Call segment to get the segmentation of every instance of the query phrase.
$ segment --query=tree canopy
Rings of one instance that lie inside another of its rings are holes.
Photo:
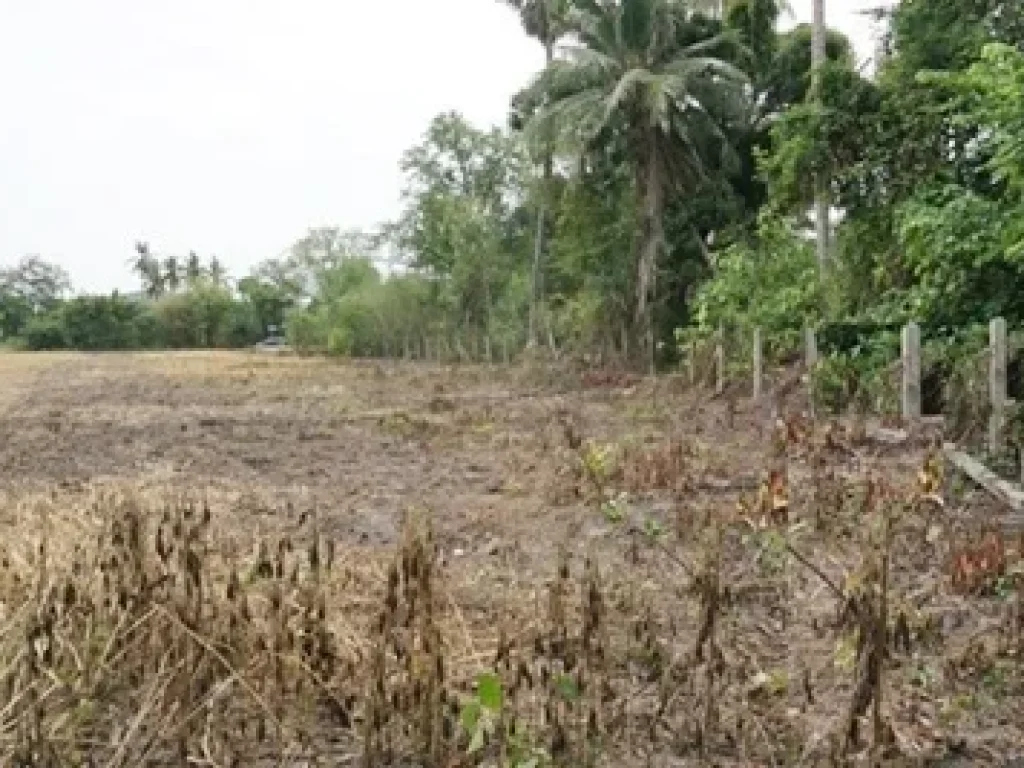
[[[881,58],[868,74],[839,30],[828,30],[826,56],[812,100],[810,26],[780,27],[787,6],[777,0],[737,0],[722,4],[681,0],[497,0],[510,8],[509,21],[544,47],[547,64],[510,95],[506,126],[475,126],[456,110],[438,114],[400,160],[404,184],[401,213],[372,234],[329,227],[310,229],[286,252],[232,281],[214,255],[162,253],[140,241],[129,261],[141,283],[143,299],[69,300],[67,276],[32,258],[0,272],[0,329],[8,340],[30,331],[46,345],[249,344],[272,327],[285,327],[296,345],[345,354],[379,354],[423,346],[426,341],[520,346],[538,341],[562,350],[603,351],[645,365],[671,362],[679,334],[704,334],[718,325],[770,328],[794,343],[806,322],[882,328],[914,318],[930,329],[966,327],[1002,313],[1012,324],[1024,320],[1024,299],[1016,289],[1024,275],[1024,5],[997,0],[906,0],[882,16]],[[815,180],[823,181],[837,211],[828,274],[816,274],[809,214],[817,193]],[[120,337],[108,330],[115,316],[141,325]],[[69,330],[71,323],[96,329],[93,342]]]

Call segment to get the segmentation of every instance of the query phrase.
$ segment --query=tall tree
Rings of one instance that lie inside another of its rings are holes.
[[[207,271],[211,280],[215,286],[219,286],[223,284],[225,280],[226,274],[223,266],[219,259],[215,256],[211,256],[209,262]]]
[[[746,75],[720,55],[728,41],[725,36],[687,40],[693,30],[691,10],[674,0],[622,0],[616,3],[581,0],[571,22],[579,43],[568,48],[566,59],[557,59],[535,80],[532,90],[539,92],[542,106],[530,121],[529,133],[543,140],[552,130],[564,146],[579,149],[618,140],[633,170],[640,231],[637,236],[634,332],[643,361],[653,369],[655,349],[653,307],[659,258],[665,246],[664,217],[667,194],[674,185],[689,193],[705,177],[706,161],[716,163],[732,151],[727,135],[728,127],[748,122],[750,113]]]
[[[198,255],[195,251],[190,251],[186,261],[185,270],[187,284],[191,286],[198,282],[202,277],[203,271],[200,259]]]
[[[164,293],[164,278],[160,262],[153,254],[148,243],[137,240],[135,247],[136,255],[131,259],[130,263],[133,270],[139,277],[142,284],[144,293],[150,298],[156,298]]]
[[[176,292],[180,286],[181,282],[182,273],[177,256],[171,255],[164,259],[163,267],[164,269],[164,280],[167,287],[172,293]]]
[[[35,255],[29,255],[22,258],[16,265],[0,269],[0,337],[7,337],[19,334],[32,318],[55,307],[71,289],[69,274],[58,265],[47,262]]]
[[[552,225],[552,189],[554,148],[547,142],[542,148],[542,184],[538,200],[536,226],[534,240],[531,285],[531,300],[528,335],[528,344],[536,346],[539,330],[539,317],[543,291],[544,256]],[[568,0],[501,0],[518,11],[522,25],[526,33],[540,42],[545,50],[545,66],[549,67],[554,61],[556,44],[567,31],[567,19],[570,8]]]
[[[827,267],[829,254],[830,222],[830,204],[827,175],[820,170],[814,180],[815,188],[816,249],[820,270],[823,274]],[[816,99],[820,100],[821,84],[821,72],[827,61],[826,55],[827,29],[825,19],[825,0],[813,0],[812,43],[812,60],[813,90]]]
[[[71,289],[71,282],[67,271],[58,265],[46,261],[37,255],[26,255],[15,266],[0,269],[0,288],[6,293],[12,293],[20,296],[25,300],[32,311],[37,313],[50,309],[62,299]]]
[[[309,228],[306,234],[292,245],[285,259],[279,265],[289,272],[292,278],[299,282],[307,296],[311,296],[317,292],[324,275],[328,272],[342,265],[346,260],[369,258],[375,249],[376,237],[358,230],[346,230],[335,227]]]
[[[528,168],[521,141],[498,129],[486,131],[475,128],[458,112],[438,115],[430,124],[421,142],[404,153],[400,166],[406,178],[405,209],[395,228],[399,244],[411,257],[411,266],[437,277],[438,297],[444,296],[458,314],[460,323],[486,332],[492,319],[498,284],[507,280],[511,271],[521,264],[521,254],[515,246],[520,232],[518,215],[525,195],[524,186]]]

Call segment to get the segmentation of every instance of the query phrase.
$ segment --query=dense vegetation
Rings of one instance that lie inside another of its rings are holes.
[[[1024,316],[1024,300],[1016,287],[1024,274],[1024,9],[1003,0],[905,0],[886,17],[885,56],[870,79],[858,69],[849,42],[835,30],[827,36],[827,60],[811,93],[811,30],[806,24],[782,33],[777,0],[729,2],[724,20],[701,11],[702,4],[661,0],[508,0],[524,28],[547,52],[548,66],[511,96],[508,127],[478,128],[454,111],[437,116],[401,162],[406,181],[403,213],[374,237],[328,229],[311,231],[283,258],[269,260],[234,285],[215,261],[155,256],[142,244],[134,262],[145,298],[91,297],[60,301],[67,282],[56,270],[44,291],[15,268],[2,275],[2,333],[34,348],[98,348],[228,346],[251,343],[282,322],[295,346],[344,354],[384,354],[422,347],[424,338],[519,346],[535,342],[563,349],[615,352],[639,365],[672,363],[679,334],[704,334],[723,322],[740,333],[758,324],[774,339],[794,341],[809,321],[826,327],[825,342],[840,353],[890,348],[899,324],[914,317],[930,343],[1002,313],[1014,327]],[[811,238],[814,178],[825,178],[836,213],[828,269],[820,275]],[[372,258],[384,243],[402,255],[403,271],[384,276]]]

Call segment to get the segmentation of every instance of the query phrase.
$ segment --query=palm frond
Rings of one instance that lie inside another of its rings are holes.
[[[631,68],[618,81],[608,97],[605,109],[607,118],[613,112],[623,108],[630,98],[646,87],[655,83],[657,76],[644,68]]]
[[[610,78],[602,68],[602,62],[588,61],[578,64],[573,62],[557,61],[540,73],[522,94],[525,100],[540,107],[594,88],[605,87]]]
[[[672,112],[671,108],[673,102],[670,79],[663,75],[655,78],[649,82],[644,95],[650,124],[658,126],[662,133],[669,135],[672,131]]]
[[[587,90],[559,100],[540,110],[526,125],[524,135],[528,148],[535,152],[540,152],[552,142],[558,152],[576,154],[592,143],[595,137],[605,128],[608,118],[605,108],[606,93],[595,90]]]
[[[723,124],[749,126],[754,118],[755,111],[753,103],[742,84],[735,83],[729,88],[726,83],[709,78],[699,78],[688,83],[685,89],[675,93],[685,93],[686,97],[699,105],[705,111]]]
[[[720,50],[723,46],[728,44],[735,45],[740,45],[739,38],[735,30],[730,29],[714,36],[688,45],[678,52],[678,57],[693,57]]]
[[[583,45],[570,45],[560,46],[559,53],[563,56],[565,61],[577,67],[586,68],[595,74],[605,74],[612,73],[611,77],[617,77],[621,70],[621,62],[616,57]]]
[[[654,64],[672,56],[677,48],[677,38],[680,24],[684,22],[688,16],[689,10],[684,8],[683,4],[663,0],[657,4],[653,11],[653,19],[646,51],[647,60]]]
[[[595,51],[621,58],[622,50],[617,34],[614,13],[605,8],[594,3],[583,5],[577,4],[569,13],[567,17],[567,26],[576,36],[582,45]]]
[[[664,66],[663,71],[681,78],[688,83],[697,78],[716,77],[728,83],[746,85],[749,81],[749,77],[737,67],[723,60],[712,57],[678,57]]]
[[[616,9],[617,35],[621,49],[635,55],[641,55],[649,51],[652,39],[657,37],[659,10],[664,0],[621,0]]]
[[[679,25],[689,23],[692,6],[679,0],[575,0],[568,20],[575,33],[574,44],[559,47],[559,58],[530,85],[537,108],[525,131],[536,141],[545,136],[549,147],[555,138],[562,149],[575,151],[617,135],[629,152],[630,132],[655,127],[667,147],[675,146],[673,165],[681,174],[680,179],[699,180],[704,156],[711,165],[721,165],[732,128],[750,121],[749,77],[739,68],[714,55],[728,45],[738,43],[731,31],[691,42],[694,37]]]

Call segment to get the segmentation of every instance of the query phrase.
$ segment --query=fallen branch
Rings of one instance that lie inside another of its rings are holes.
[[[807,568],[819,578],[844,604],[847,600],[847,596],[842,589],[808,558],[793,547],[791,543],[787,541],[786,546],[787,551],[799,562]]]

